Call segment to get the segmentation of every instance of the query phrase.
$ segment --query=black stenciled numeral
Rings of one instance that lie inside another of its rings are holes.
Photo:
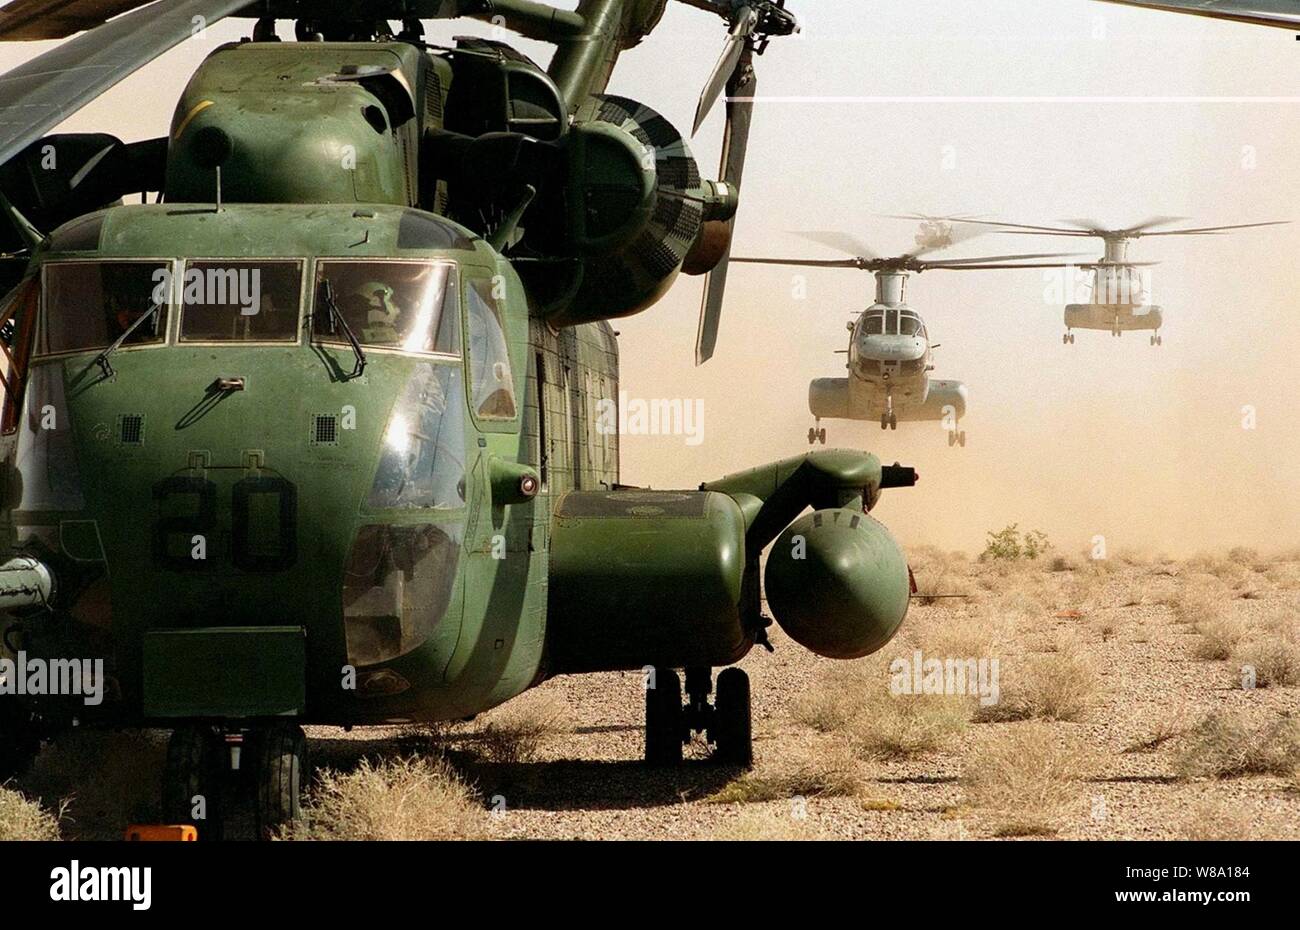
[[[216,525],[216,489],[213,483],[202,478],[186,476],[172,476],[155,483],[152,490],[154,500],[160,507],[171,497],[184,494],[196,497],[196,505],[193,513],[158,518],[154,528],[153,553],[155,563],[178,570],[203,570],[209,566],[209,559],[196,559],[190,554],[194,536],[204,536],[205,546],[212,542],[212,535]],[[181,554],[172,554],[170,544],[175,535],[184,536]]]
[[[254,572],[282,571],[292,566],[297,558],[297,492],[292,483],[278,476],[249,476],[237,482],[232,489],[232,560],[239,569]],[[157,518],[153,536],[153,555],[156,564],[176,570],[193,571],[209,568],[215,554],[216,506],[217,491],[213,483],[203,478],[187,476],[171,476],[155,483],[152,490],[153,498],[159,507],[175,495],[192,495],[196,500],[193,512]],[[251,507],[253,495],[275,495],[278,503],[278,534],[275,553],[267,553],[267,539],[252,539]],[[192,554],[194,536],[204,536],[207,558],[195,559]],[[183,545],[178,555],[171,550],[176,536],[181,536]]]
[[[247,571],[277,571],[289,568],[296,560],[296,486],[279,476],[249,476],[234,484],[232,492],[232,558],[238,567]],[[256,494],[275,495],[278,501],[278,551],[274,554],[261,554],[261,539],[256,551],[250,536],[250,519],[251,497]]]

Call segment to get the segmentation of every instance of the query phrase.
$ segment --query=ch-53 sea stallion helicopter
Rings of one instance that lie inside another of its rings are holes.
[[[751,761],[749,679],[731,665],[766,639],[759,556],[771,546],[763,579],[770,612],[794,640],[827,657],[854,658],[882,648],[903,622],[911,589],[903,552],[870,514],[884,488],[914,485],[916,472],[861,452],[829,451],[791,458],[680,491],[645,491],[620,484],[618,436],[599,429],[598,405],[618,396],[618,349],[609,321],[654,305],[681,270],[712,274],[699,334],[705,357],[715,334],[749,125],[755,55],[797,25],[781,3],[686,0],[727,20],[732,31],[699,113],[728,89],[722,180],[702,181],[682,135],[647,105],[603,92],[618,57],[656,27],[668,0],[583,0],[572,13],[525,0],[381,0],[301,3],[296,0],[130,0],[17,0],[0,10],[0,39],[74,38],[0,78],[0,192],[15,238],[0,326],[4,366],[3,679],[0,683],[0,759],[7,775],[30,760],[43,739],[70,725],[172,728],[163,783],[164,817],[219,837],[233,765],[257,784],[257,824],[267,833],[298,813],[307,723],[357,725],[464,718],[495,706],[555,675],[646,668],[646,760],[676,764],[691,733],[704,733],[723,762]],[[73,110],[192,33],[229,15],[256,18],[250,38],[211,50],[182,92],[167,137],[128,145],[104,134],[45,135]],[[557,48],[547,71],[502,42],[463,38],[453,49],[425,45],[419,18],[484,17]],[[74,688],[46,688],[31,669],[76,669],[71,660],[103,662]],[[296,20],[297,41],[278,41],[276,18]],[[125,193],[159,191],[155,203],[120,204]]]
[[[1058,263],[1041,263],[1039,259],[1063,257],[1060,253],[1038,253],[962,258],[925,258],[966,235],[949,235],[939,245],[919,247],[901,256],[882,257],[855,236],[835,231],[816,231],[797,234],[853,257],[836,259],[733,257],[735,263],[863,270],[871,272],[876,279],[875,300],[847,325],[850,335],[846,366],[848,377],[820,378],[810,382],[808,402],[816,423],[808,431],[808,444],[826,443],[826,431],[820,420],[878,420],[882,429],[896,429],[899,421],[943,423],[950,446],[966,446],[966,434],[959,424],[967,409],[968,389],[961,381],[931,378],[935,345],[921,316],[906,304],[906,285],[910,276],[932,270],[964,271],[1068,267]]]

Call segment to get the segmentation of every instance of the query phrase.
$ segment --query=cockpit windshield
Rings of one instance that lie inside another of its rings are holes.
[[[459,355],[461,349],[455,264],[436,262],[370,260],[322,260],[317,265],[315,332],[319,339],[329,342],[347,342],[346,335],[334,325],[331,313],[321,307],[323,282],[329,282],[334,301],[348,327],[362,345],[398,349],[413,352]]]
[[[919,334],[923,327],[920,319],[912,314],[905,313],[900,317],[899,326],[899,334],[903,336],[915,336]]]
[[[177,290],[181,305],[180,341],[185,342],[291,342],[297,339],[302,286],[302,263],[294,260],[255,260],[249,261],[198,260],[187,262]]]
[[[864,318],[863,329],[864,334],[869,336],[876,335],[882,335],[884,331],[884,314],[880,312],[876,312],[868,315]]]
[[[157,304],[161,306],[159,312],[134,330],[123,344],[128,346],[162,342],[166,336],[169,262],[147,261],[78,261],[74,262],[49,262],[44,267],[43,313],[38,332],[36,350],[37,354],[53,354],[106,348],[125,332],[130,326]]]

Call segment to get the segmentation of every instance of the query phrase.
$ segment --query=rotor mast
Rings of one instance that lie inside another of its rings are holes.
[[[911,273],[904,270],[896,269],[886,269],[875,272],[876,284],[876,304],[888,307],[900,307],[904,305],[906,284]]]

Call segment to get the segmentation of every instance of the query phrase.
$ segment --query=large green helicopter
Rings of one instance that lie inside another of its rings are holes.
[[[8,292],[1,311],[5,496],[0,602],[5,611],[0,709],[0,777],[24,766],[46,738],[71,725],[171,728],[162,799],[166,818],[220,836],[226,783],[236,766],[256,781],[258,825],[267,832],[298,813],[307,722],[345,726],[463,718],[487,710],[556,675],[645,669],[647,762],[676,764],[691,733],[705,733],[720,762],[751,762],[749,680],[731,665],[767,639],[759,565],[764,550],[767,607],[792,639],[828,657],[855,658],[882,648],[902,623],[911,594],[906,559],[886,529],[869,515],[884,488],[915,484],[915,473],[858,451],[803,454],[684,490],[652,491],[620,483],[618,433],[605,414],[618,397],[618,347],[609,321],[651,307],[682,271],[711,275],[700,326],[700,359],[712,353],[747,141],[756,55],[797,25],[781,3],[690,0],[726,19],[731,32],[698,116],[727,90],[727,133],[720,181],[702,180],[682,134],[646,104],[604,93],[618,56],[655,28],[668,0],[583,0],[572,13],[524,0],[298,2],[294,0],[125,0],[18,0],[0,10],[0,39],[76,37],[0,78],[0,189],[6,216]],[[255,18],[248,39],[211,50],[182,92],[167,137],[128,144],[104,134],[46,135],[67,113],[202,27],[229,15]],[[546,71],[503,42],[465,38],[449,49],[424,43],[420,18],[483,17],[557,48]],[[294,19],[298,41],[278,40],[276,19]]]

